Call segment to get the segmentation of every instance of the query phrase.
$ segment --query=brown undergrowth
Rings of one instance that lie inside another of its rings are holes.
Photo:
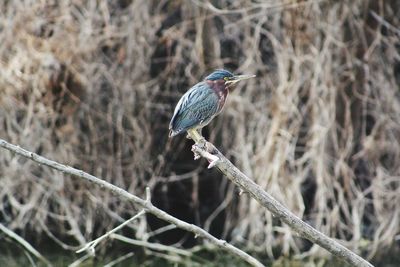
[[[231,94],[224,111],[203,133],[214,142],[248,175],[290,209],[321,231],[344,242],[346,246],[371,258],[383,249],[398,245],[400,225],[400,7],[397,1],[271,1],[252,3],[244,1],[220,1],[215,7],[202,1],[65,1],[6,1],[0,5],[0,137],[50,158],[85,170],[141,196],[146,185],[152,186],[154,204],[183,219],[201,225],[210,231],[248,249],[266,253],[271,257],[281,254],[317,255],[322,251],[303,242],[286,226],[282,225],[247,196],[238,196],[236,189],[215,171],[207,171],[191,159],[190,142],[181,137],[168,141],[168,122],[179,96],[212,69],[224,67],[236,72],[257,74],[257,78],[242,84]],[[0,220],[10,228],[32,237],[46,235],[67,249],[72,249],[109,229],[124,218],[135,213],[135,209],[100,188],[93,188],[55,172],[3,152],[0,156]],[[132,226],[138,238],[150,238],[146,233],[163,225],[151,216]],[[198,242],[176,229],[158,236],[157,240],[168,243],[181,241],[186,247]]]

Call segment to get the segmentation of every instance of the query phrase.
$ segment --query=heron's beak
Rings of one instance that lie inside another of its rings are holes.
[[[255,77],[257,76],[255,75],[238,75],[231,77],[227,82],[226,80],[226,84],[230,84],[231,85],[235,84],[240,81],[248,79]]]

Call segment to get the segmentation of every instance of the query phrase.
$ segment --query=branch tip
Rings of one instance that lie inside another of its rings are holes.
[[[209,162],[208,169],[210,169],[217,165],[220,161],[219,157],[215,156],[216,155],[209,154],[209,159],[208,157]]]
[[[147,201],[150,205],[151,203],[151,194],[150,187],[147,186],[145,190],[146,194],[146,203]]]

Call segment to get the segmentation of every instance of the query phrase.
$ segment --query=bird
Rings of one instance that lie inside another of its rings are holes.
[[[227,70],[219,69],[206,76],[204,80],[196,84],[192,87],[181,97],[176,106],[171,120],[169,126],[169,138],[186,132],[190,133],[198,139],[204,139],[201,134],[201,131],[203,127],[210,123],[210,121],[222,111],[229,92],[237,82],[254,77],[256,75],[235,75]]]

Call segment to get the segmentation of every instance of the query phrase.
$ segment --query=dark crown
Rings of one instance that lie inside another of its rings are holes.
[[[206,77],[205,80],[211,80],[213,81],[223,79],[227,77],[233,77],[234,75],[230,72],[226,70],[220,69],[218,70],[216,70]]]

